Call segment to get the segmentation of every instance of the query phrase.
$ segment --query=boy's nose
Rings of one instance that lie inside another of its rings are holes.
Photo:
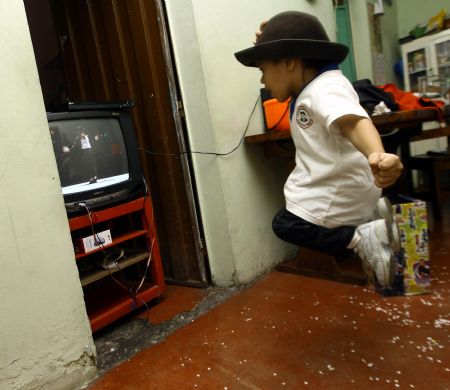
[[[261,76],[260,82],[263,84],[265,84],[264,80],[264,76]]]

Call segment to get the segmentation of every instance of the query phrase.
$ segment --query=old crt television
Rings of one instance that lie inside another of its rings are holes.
[[[145,193],[145,185],[139,159],[136,138],[132,118],[127,109],[133,106],[131,101],[124,104],[102,103],[85,103],[69,104],[68,110],[63,112],[47,113],[47,118],[62,188],[66,209],[69,216],[85,212],[86,205],[92,210],[106,208],[122,201],[130,200]]]

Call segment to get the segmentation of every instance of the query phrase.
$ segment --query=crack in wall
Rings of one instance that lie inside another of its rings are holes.
[[[45,369],[36,369],[36,364],[30,361],[24,366],[22,359],[17,359],[11,362],[8,366],[8,375],[0,375],[0,388],[3,388],[1,384],[7,384],[8,389],[47,390],[68,388],[75,388],[92,377],[95,371],[96,359],[94,350],[91,345],[87,345],[79,357],[69,361],[59,358],[55,360],[51,359],[52,354],[48,354],[37,359],[40,362],[52,360],[53,364],[46,364]],[[37,372],[46,373],[28,377],[23,375],[24,370],[32,369]]]

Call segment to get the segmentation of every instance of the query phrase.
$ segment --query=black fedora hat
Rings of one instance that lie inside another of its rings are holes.
[[[246,66],[256,67],[258,62],[262,60],[273,60],[293,58],[310,59],[317,59],[337,63],[341,63],[346,57],[348,53],[348,47],[339,43],[331,42],[328,37],[325,30],[319,20],[315,16],[305,13],[297,11],[288,11],[276,15],[269,20],[263,30],[256,44],[251,47],[235,53],[237,60]]]

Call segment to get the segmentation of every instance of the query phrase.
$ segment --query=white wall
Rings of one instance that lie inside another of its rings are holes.
[[[51,144],[37,71],[23,3],[19,1],[0,1],[0,127],[1,141],[0,166],[0,271],[0,389],[67,389],[84,380],[94,372],[95,350],[86,313],[65,214],[56,165]]]
[[[394,69],[394,65],[401,57],[400,46],[398,41],[399,37],[398,32],[398,16],[399,18],[398,8],[399,2],[391,2],[393,4],[384,6],[385,13],[380,18],[381,22],[380,24],[382,39],[382,44],[385,63],[385,83],[395,83],[399,88],[403,88],[403,80],[396,75]]]
[[[249,115],[261,88],[259,71],[241,66],[232,54],[251,45],[254,33],[260,22],[279,12],[287,10],[298,10],[316,14],[323,22],[331,39],[335,37],[335,27],[334,14],[331,1],[282,0],[266,2],[255,0],[166,0],[170,32],[173,43],[178,76],[183,97],[189,136],[192,150],[226,152],[236,146],[244,131]],[[250,282],[258,275],[294,253],[294,247],[277,240],[271,229],[271,220],[277,210],[284,206],[282,188],[288,172],[285,162],[277,159],[268,160],[264,157],[261,145],[244,145],[228,157],[193,155],[194,168],[207,244],[210,265],[214,281],[218,286]],[[258,110],[252,119],[249,134],[261,133],[263,129],[262,115],[258,104]]]
[[[349,0],[349,7],[350,21],[352,32],[352,36],[354,52],[355,66],[357,79],[366,79],[373,80],[373,70],[371,58],[372,58],[369,18],[366,0]]]
[[[374,65],[372,59],[372,40],[370,31],[373,27],[368,12],[368,3],[374,3],[374,0],[349,0],[350,23],[351,23],[355,62],[356,71],[358,79],[369,79],[374,83]],[[379,17],[382,39],[382,45],[383,49],[385,74],[384,78],[386,83],[398,83],[399,80],[396,78],[393,67],[396,61],[400,58],[400,54],[398,40],[398,20],[397,1],[393,1],[390,5],[384,2],[384,7],[385,13]]]

